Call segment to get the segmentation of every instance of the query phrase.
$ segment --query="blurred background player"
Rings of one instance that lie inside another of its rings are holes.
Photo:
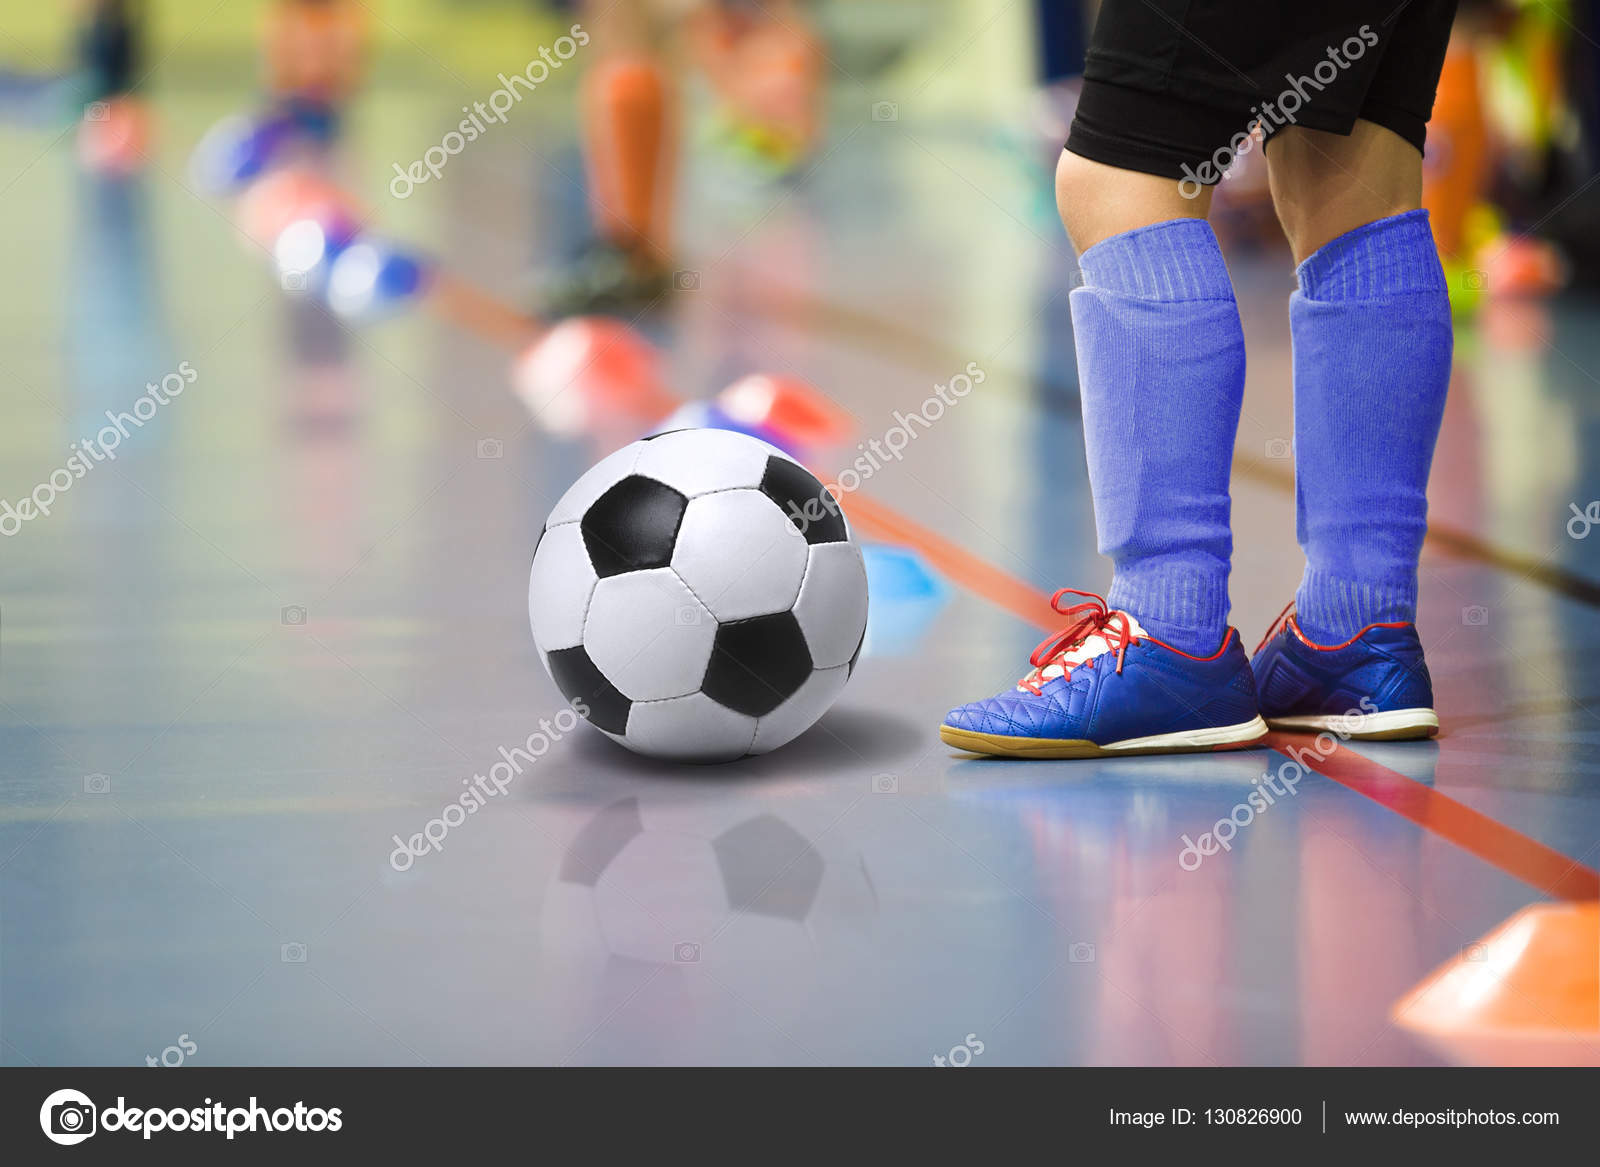
[[[717,116],[729,145],[776,177],[791,174],[812,154],[821,135],[824,56],[821,43],[801,4],[794,0],[775,0],[771,3],[712,2],[700,5],[685,23],[692,58],[711,86],[719,106]]]
[[[80,160],[92,170],[108,173],[130,173],[142,164],[149,142],[149,115],[136,91],[144,76],[144,0],[81,0],[78,45],[80,100],[83,116],[78,140]]]
[[[265,9],[261,31],[261,55],[264,108],[254,114],[231,117],[214,126],[196,149],[193,167],[197,183],[216,193],[233,193],[289,160],[320,157],[339,132],[343,111],[364,82],[370,38],[368,10],[355,0],[272,0]]]
[[[342,108],[358,91],[364,79],[370,44],[370,16],[367,7],[356,0],[276,0],[267,7],[263,32],[265,87],[274,107],[310,133],[331,137],[337,128]]]
[[[673,202],[677,172],[677,92],[666,62],[666,30],[646,0],[599,0],[580,5],[580,18],[592,40],[595,60],[582,79],[579,104],[581,141],[593,238],[545,288],[539,308],[555,315],[646,307],[670,290]]]
[[[596,59],[582,79],[580,99],[581,138],[594,237],[545,288],[539,308],[553,314],[644,309],[672,291],[673,220],[682,131],[680,77],[690,63],[702,69],[716,97],[722,134],[729,144],[773,173],[788,173],[810,154],[820,134],[821,46],[795,0],[778,0],[771,4],[652,2],[648,0],[590,0],[579,7],[580,19],[594,41]]]

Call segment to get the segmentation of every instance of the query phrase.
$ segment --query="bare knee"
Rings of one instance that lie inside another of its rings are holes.
[[[1201,188],[1197,194],[1186,195],[1176,180],[1106,165],[1063,150],[1056,171],[1056,197],[1058,210],[1070,240],[1079,253],[1116,234],[1178,218],[1204,218],[1210,212],[1211,188]]]
[[[1096,164],[1063,149],[1055,173],[1055,192],[1057,209],[1063,225],[1075,248],[1081,252],[1093,244],[1084,242],[1093,214],[1093,205],[1096,199],[1094,171]]]
[[[1359,121],[1349,136],[1292,127],[1273,138],[1267,154],[1270,184],[1278,217],[1298,263],[1335,238],[1369,222],[1419,208],[1421,204],[1421,157],[1414,147],[1394,133],[1367,121]]]

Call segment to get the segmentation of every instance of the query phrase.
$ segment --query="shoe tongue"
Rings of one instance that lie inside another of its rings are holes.
[[[1038,672],[1040,681],[1046,682],[1065,675],[1067,669],[1112,651],[1113,647],[1101,633],[1095,633]],[[1131,614],[1115,609],[1117,614],[1126,618],[1129,632],[1131,638],[1143,638],[1148,634]],[[1017,689],[1022,690],[1023,686],[1019,685]]]

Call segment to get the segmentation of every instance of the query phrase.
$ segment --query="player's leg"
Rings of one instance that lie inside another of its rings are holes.
[[[572,261],[569,269],[545,288],[541,309],[557,315],[608,310],[634,310],[648,306],[670,289],[672,222],[678,158],[675,85],[667,67],[655,16],[648,0],[592,0],[580,5],[582,30],[593,43],[593,59],[581,81],[579,126],[595,243]]]
[[[1209,214],[1213,187],[1203,186],[1192,198],[1185,195],[1173,179],[1116,167],[1088,159],[1067,149],[1061,153],[1056,170],[1055,183],[1057,207],[1065,230],[1079,255],[1113,236],[1170,221],[1189,219],[1204,221]]]
[[[584,150],[593,188],[596,228],[640,266],[658,266],[669,252],[670,187],[675,174],[676,143],[671,136],[671,85],[661,57],[648,6],[640,0],[620,0],[596,11],[598,46],[602,55],[584,76],[582,103]]]
[[[1269,635],[1254,661],[1264,713],[1278,728],[1355,729],[1360,736],[1417,737],[1437,731],[1432,692],[1415,627],[1418,561],[1426,528],[1426,487],[1450,375],[1452,332],[1446,284],[1422,199],[1421,141],[1448,30],[1451,5],[1417,0],[1413,27],[1397,29],[1375,89],[1347,136],[1294,127],[1273,138],[1267,153],[1273,195],[1297,262],[1298,286],[1290,305],[1294,355],[1297,534],[1308,561],[1291,617]]]
[[[1231,547],[1228,483],[1245,375],[1243,336],[1231,286],[1214,233],[1205,219],[1211,189],[1190,200],[1172,178],[1124,170],[1067,151],[1057,170],[1057,194],[1064,224],[1079,254],[1083,284],[1071,296],[1089,471],[1101,550],[1115,565],[1107,603],[1132,613],[1147,630],[1186,652],[1207,656],[1218,648],[1227,629],[1227,579]]]
[[[1068,145],[1057,170],[1057,196],[1064,224],[1078,251],[1083,284],[1071,296],[1088,464],[1100,550],[1112,560],[1115,574],[1106,600],[1056,607],[1076,622],[1034,651],[1032,672],[1013,690],[951,711],[940,733],[945,742],[978,753],[1050,757],[1222,748],[1252,743],[1264,733],[1245,654],[1228,622],[1227,583],[1231,551],[1229,474],[1242,397],[1246,361],[1238,310],[1217,240],[1205,218],[1216,173],[1193,179],[1192,163],[1243,137],[1249,109],[1197,107],[1167,92],[1145,92],[1095,79],[1094,52]],[[1109,3],[1095,32],[1096,45],[1145,27]]]

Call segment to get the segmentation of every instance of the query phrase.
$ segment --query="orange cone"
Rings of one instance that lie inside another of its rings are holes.
[[[1600,1066],[1600,903],[1537,904],[1523,910],[1426,979],[1394,1007],[1394,1021],[1420,1036],[1450,1061],[1469,1065],[1532,1066]]]

